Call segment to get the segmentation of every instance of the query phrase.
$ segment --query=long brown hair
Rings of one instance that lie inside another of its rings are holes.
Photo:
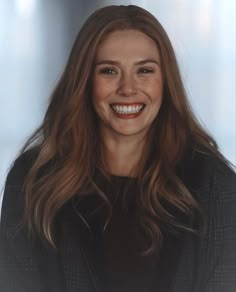
[[[36,140],[38,152],[33,165],[28,174],[25,184],[25,221],[29,229],[35,228],[39,234],[53,245],[52,227],[55,217],[64,204],[90,185],[96,186],[93,178],[95,169],[99,169],[109,177],[102,154],[96,115],[91,102],[91,79],[97,49],[102,40],[111,32],[116,30],[133,29],[141,31],[154,40],[160,52],[162,73],[164,80],[163,104],[150,130],[150,136],[146,144],[136,175],[139,179],[139,189],[136,200],[136,206],[140,216],[140,224],[143,228],[149,240],[146,252],[151,252],[160,246],[162,238],[161,224],[173,231],[180,230],[192,230],[192,227],[178,220],[167,206],[171,206],[181,214],[193,219],[195,213],[200,214],[200,206],[178,175],[177,169],[182,165],[188,149],[195,148],[221,157],[217,150],[217,146],[214,140],[200,125],[191,110],[188,102],[173,49],[165,30],[153,15],[138,6],[109,6],[99,9],[89,17],[81,29],[74,43],[67,65],[52,95],[49,106],[42,124],[25,145],[23,152]],[[97,188],[97,194],[107,203],[106,194]]]

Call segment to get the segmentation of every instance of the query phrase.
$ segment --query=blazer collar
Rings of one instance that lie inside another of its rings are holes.
[[[66,289],[67,292],[88,291],[106,291],[105,285],[106,281],[106,276],[102,238],[101,219],[98,214],[93,214],[92,217],[90,211],[94,203],[94,196],[85,199],[79,203],[71,200],[63,209],[58,218],[58,238],[59,245],[58,250],[62,265]]]

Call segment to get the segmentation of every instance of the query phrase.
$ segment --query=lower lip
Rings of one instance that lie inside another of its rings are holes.
[[[142,113],[143,109],[141,111],[137,113],[127,114],[122,114],[115,112],[117,111],[112,110],[115,116],[122,119],[133,119],[138,117]]]

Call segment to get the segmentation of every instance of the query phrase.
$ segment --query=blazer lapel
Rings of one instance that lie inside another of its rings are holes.
[[[64,208],[59,217],[59,250],[64,276],[66,288],[66,292],[88,291],[89,292],[100,291],[105,292],[104,283],[104,271],[102,243],[101,234],[98,227],[99,223],[98,217],[95,216],[88,218],[89,216],[84,215],[84,210],[88,211],[92,205],[90,199],[85,199],[86,203],[83,202],[78,206],[72,202],[68,203]]]

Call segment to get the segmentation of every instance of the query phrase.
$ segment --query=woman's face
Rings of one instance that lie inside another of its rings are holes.
[[[94,108],[99,117],[100,123],[100,129],[104,137],[111,136],[130,136],[145,135],[147,131],[157,115],[161,106],[163,90],[163,82],[160,64],[160,57],[158,49],[154,41],[142,32],[135,30],[121,30],[110,33],[98,47],[93,75],[93,102]]]

